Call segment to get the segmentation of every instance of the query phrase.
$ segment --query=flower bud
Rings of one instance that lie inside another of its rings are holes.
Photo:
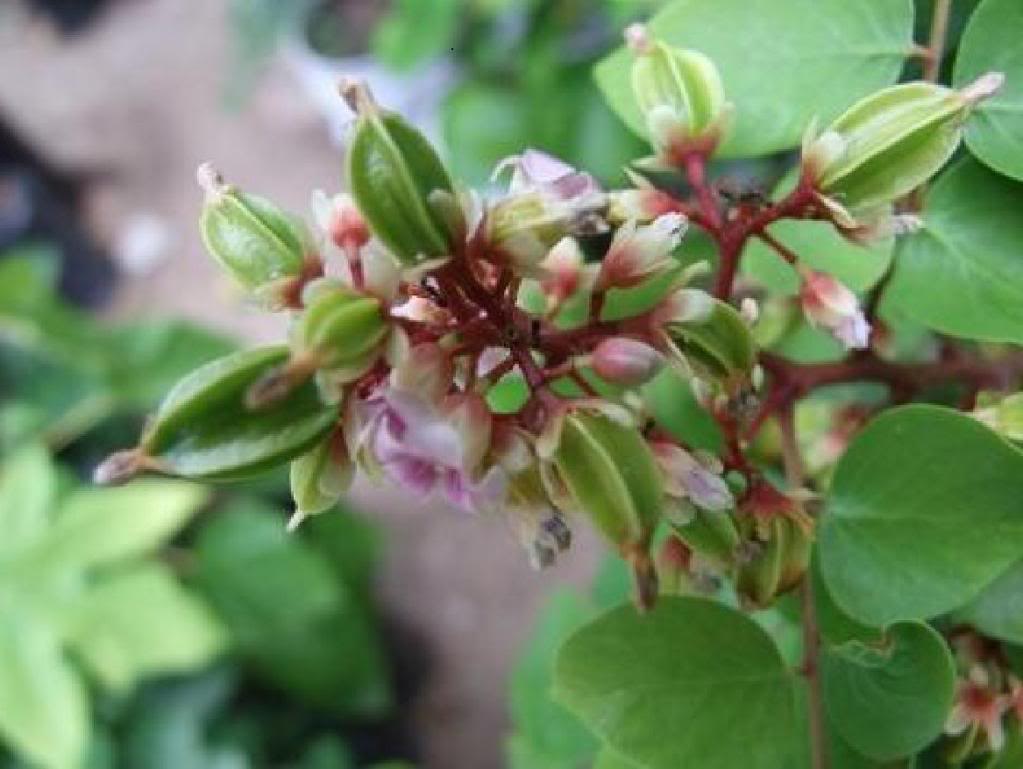
[[[707,56],[696,51],[672,47],[660,41],[651,40],[642,25],[633,25],[626,32],[627,40],[636,57],[632,70],[632,90],[645,120],[649,137],[658,155],[676,158],[688,151],[710,152],[719,141],[731,112],[731,105],[726,102],[722,81],[715,65]]]
[[[633,568],[639,606],[650,607],[656,595],[656,578],[649,552],[650,539],[660,515],[662,503],[661,478],[652,451],[637,428],[621,424],[602,414],[573,409],[564,415],[552,462],[557,482],[563,485],[566,499],[574,508],[587,514],[608,541],[617,547]],[[553,495],[557,502],[561,493]]]
[[[803,173],[814,185],[815,189],[854,216],[859,212],[893,202],[925,182],[939,170],[951,156],[961,140],[964,120],[977,103],[993,94],[1001,87],[1004,77],[1001,73],[989,73],[959,91],[928,82],[903,83],[874,93],[857,102],[817,137],[812,125],[803,142]]]
[[[348,81],[342,85],[343,95],[357,115],[357,122],[347,152],[347,176],[356,204],[376,237],[389,248],[402,265],[411,267],[426,261],[451,256],[453,236],[445,216],[430,200],[436,194],[454,196],[454,187],[445,168],[425,137],[401,117],[378,107],[363,84]]]
[[[540,265],[545,275],[540,281],[540,287],[546,299],[546,309],[548,314],[553,314],[571,297],[578,293],[590,292],[596,279],[597,265],[587,265],[582,251],[575,238],[563,238],[549,252]]]
[[[828,331],[848,349],[865,349],[869,344],[871,328],[860,307],[856,295],[837,280],[828,274],[803,268],[800,295],[803,312],[810,324]]]
[[[610,288],[627,288],[636,285],[651,276],[672,268],[676,265],[672,252],[679,246],[687,225],[686,219],[676,212],[660,216],[650,224],[637,226],[633,221],[618,229],[601,264],[596,283],[596,290],[604,291]]]
[[[264,198],[242,192],[232,185],[226,184],[211,165],[205,164],[198,169],[197,180],[205,192],[205,200],[200,219],[200,231],[207,250],[228,273],[245,288],[266,295],[271,304],[277,304],[272,295],[290,280],[298,278],[305,268],[307,255],[312,253],[304,223]]]
[[[639,386],[650,380],[659,372],[664,360],[662,354],[646,343],[626,337],[613,337],[601,341],[592,354],[591,365],[596,374],[610,383],[628,386]]]

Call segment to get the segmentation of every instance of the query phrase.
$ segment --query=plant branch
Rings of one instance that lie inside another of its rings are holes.
[[[927,81],[936,82],[939,74],[944,51],[951,7],[951,0],[935,0],[926,55],[924,56],[922,78]]]
[[[821,644],[811,577],[808,570],[804,575],[800,584],[801,616],[803,647],[803,661],[801,671],[806,680],[808,689],[808,720],[809,744],[812,769],[828,769],[829,763],[819,660]],[[792,403],[786,405],[779,414],[783,457],[786,479],[790,490],[795,490],[803,486],[804,476],[803,464],[799,450]]]

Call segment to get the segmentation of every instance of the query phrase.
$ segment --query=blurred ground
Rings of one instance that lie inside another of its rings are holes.
[[[284,67],[273,66],[244,112],[232,113],[224,107],[223,92],[229,57],[224,1],[128,0],[114,6],[84,37],[60,44],[45,27],[23,25],[9,10],[0,15],[0,111],[57,163],[102,171],[106,180],[91,202],[91,219],[100,234],[110,242],[125,238],[124,222],[164,222],[150,237],[167,238],[167,259],[148,269],[141,263],[123,281],[111,313],[120,318],[174,314],[184,316],[255,340],[279,338],[281,323],[242,305],[202,249],[195,225],[199,202],[193,171],[200,161],[213,159],[226,177],[298,211],[304,211],[312,188],[335,189],[341,161],[321,121]],[[532,572],[513,537],[501,522],[476,519],[376,490],[361,488],[354,495],[359,504],[382,519],[389,535],[389,556],[380,581],[384,602],[427,640],[436,665],[414,709],[427,769],[483,769],[498,767],[506,725],[504,680],[517,647],[528,632],[545,593],[558,584],[582,583],[591,572],[598,548],[583,531],[578,546],[562,565],[539,576]]]

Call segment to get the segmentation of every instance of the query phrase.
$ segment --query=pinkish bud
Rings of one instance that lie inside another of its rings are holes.
[[[803,281],[800,293],[803,312],[810,324],[828,331],[848,349],[862,349],[868,346],[870,334],[870,327],[861,309],[857,298],[854,293],[837,280],[828,274],[804,268],[802,272]]]
[[[545,275],[540,282],[541,289],[546,297],[548,312],[555,312],[569,298],[578,292],[591,290],[595,276],[595,269],[585,264],[582,252],[574,238],[563,238],[549,252],[540,265]]]
[[[629,386],[639,386],[653,378],[659,371],[664,361],[662,354],[646,343],[626,337],[611,337],[600,342],[592,354],[591,363],[593,370],[602,378],[611,383]]]

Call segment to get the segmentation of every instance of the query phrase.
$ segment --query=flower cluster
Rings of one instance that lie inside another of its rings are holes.
[[[268,201],[228,184],[208,165],[198,171],[206,197],[200,228],[209,251],[265,308],[290,314],[289,345],[216,361],[182,382],[168,397],[136,448],[114,456],[97,471],[97,479],[115,482],[143,470],[214,479],[239,477],[291,460],[296,523],[333,505],[358,471],[422,496],[438,494],[464,510],[507,514],[536,565],[548,564],[569,545],[568,515],[584,514],[632,566],[639,604],[650,605],[657,592],[658,565],[650,554],[655,528],[665,519],[673,527],[659,569],[673,584],[701,590],[719,578],[731,579],[747,605],[764,606],[800,581],[807,568],[813,525],[798,489],[777,490],[747,457],[750,440],[777,404],[761,397],[764,375],[752,328],[760,314],[755,300],[733,296],[736,265],[745,241],[761,236],[799,270],[804,318],[851,348],[870,348],[872,327],[856,296],[829,274],[809,269],[764,230],[783,217],[828,220],[851,239],[899,229],[891,202],[930,176],[951,145],[948,130],[992,85],[959,93],[927,86],[870,96],[822,133],[808,132],[799,184],[779,202],[730,198],[705,179],[705,165],[728,127],[731,108],[714,65],[703,55],[652,41],[642,28],[630,28],[634,87],[655,155],[636,164],[637,170],[671,169],[689,181],[692,197],[678,197],[634,170],[632,189],[603,190],[593,177],[533,148],[499,163],[494,180],[511,173],[506,190],[483,196],[456,183],[425,138],[401,118],[376,104],[364,84],[345,81],[341,91],[356,115],[346,156],[347,193],[313,195],[315,231]],[[720,454],[702,452],[656,424],[642,389],[664,370],[687,382],[725,437]],[[721,260],[713,285],[705,281],[709,267],[680,258],[680,245],[692,224],[706,231],[719,246]],[[902,163],[900,174],[864,174],[888,161]],[[921,152],[933,127],[937,151]]]

